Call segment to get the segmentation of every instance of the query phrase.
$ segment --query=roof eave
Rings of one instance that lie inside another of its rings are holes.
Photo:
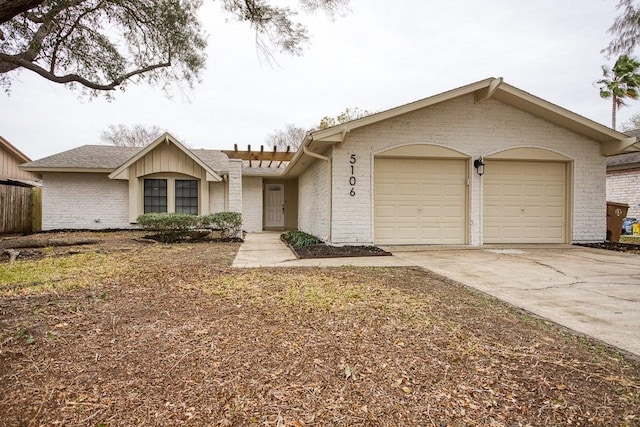
[[[47,172],[59,172],[82,173],[110,173],[115,169],[111,168],[93,168],[71,167],[50,167],[28,166],[24,166],[20,165],[19,168],[22,170],[32,172],[38,172],[42,173]]]

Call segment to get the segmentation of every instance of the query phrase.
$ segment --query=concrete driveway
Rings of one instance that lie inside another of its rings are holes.
[[[448,249],[426,250],[397,247],[389,248],[395,256],[409,264],[420,266],[489,294],[581,333],[587,334],[612,345],[640,356],[640,255],[627,254],[603,250],[568,246],[551,248],[467,249]]]

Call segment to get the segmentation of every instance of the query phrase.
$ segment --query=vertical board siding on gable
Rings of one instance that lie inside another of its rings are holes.
[[[603,240],[606,226],[605,197],[605,157],[601,155],[599,143],[564,129],[516,108],[491,99],[476,105],[471,94],[351,131],[346,141],[335,146],[333,152],[333,242],[340,243],[372,242],[373,218],[372,178],[374,173],[371,163],[373,154],[393,147],[409,144],[431,144],[444,146],[466,154],[473,158],[485,156],[514,147],[534,147],[555,151],[574,159],[573,194],[573,242]],[[473,170],[470,175],[470,244],[478,244],[481,240],[481,199],[480,194],[481,178]],[[358,159],[356,170],[356,197],[349,196],[349,156],[355,153]],[[305,179],[310,171],[301,176],[301,207],[305,207],[303,181],[312,189],[314,184]],[[320,224],[301,222],[300,226],[309,229],[322,229]],[[312,222],[314,216],[308,211],[301,214],[301,219]]]
[[[191,176],[204,180],[206,179],[206,173],[203,168],[181,150],[172,144],[161,144],[136,162],[136,177],[157,173],[166,172],[173,172]]]
[[[634,168],[625,170],[613,171],[607,172],[606,183],[606,197],[607,201],[614,202],[625,203],[630,206],[626,217],[632,217],[640,219],[640,168]]]
[[[42,207],[42,230],[67,229],[96,229],[119,228],[133,228],[128,219],[128,181],[110,180],[106,174],[76,173],[43,173]]]
[[[327,167],[326,161],[316,160],[313,164],[300,175],[298,181],[299,206],[298,207],[298,228],[303,231],[325,240],[329,238],[329,203],[328,199],[329,185]]]
[[[257,232],[262,231],[263,207],[263,181],[261,177],[243,177],[242,186],[242,207],[243,230],[250,232]]]

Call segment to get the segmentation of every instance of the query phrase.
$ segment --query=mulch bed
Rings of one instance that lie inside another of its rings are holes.
[[[635,244],[604,241],[606,242],[589,243],[575,244],[579,246],[609,250],[636,254],[640,254],[640,245]]]
[[[130,233],[115,233],[95,244],[67,248],[80,253],[3,264],[0,273],[0,426],[153,426],[176,425],[203,426],[415,426],[637,425],[640,418],[640,364],[607,347],[584,337],[578,337],[438,275],[416,268],[311,268],[231,269],[239,243],[151,244]]]
[[[331,246],[324,244],[317,244],[297,248],[290,246],[298,258],[324,258],[347,257],[358,257],[381,256],[390,256],[392,254],[374,246],[340,246],[342,247]]]
[[[296,247],[288,241],[285,235],[281,235],[281,240],[293,251],[297,258],[303,259],[324,258],[353,257],[388,256],[393,254],[375,246],[331,246],[323,243],[319,244],[314,244],[301,247]]]

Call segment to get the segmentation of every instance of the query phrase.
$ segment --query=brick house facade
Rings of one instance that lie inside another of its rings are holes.
[[[257,152],[247,152],[245,158],[228,151],[188,149],[167,133],[143,149],[105,146],[84,146],[23,165],[23,169],[44,174],[43,228],[136,228],[136,217],[154,207],[154,191],[162,191],[162,212],[178,212],[183,207],[182,184],[189,184],[191,213],[206,214],[223,210],[242,212],[245,231],[298,228],[334,245],[367,244],[441,244],[480,245],[496,243],[562,243],[602,241],[606,236],[605,183],[607,156],[640,150],[636,137],[622,134],[504,83],[502,79],[490,78],[424,99],[306,135],[299,150],[280,168],[251,162]]]

